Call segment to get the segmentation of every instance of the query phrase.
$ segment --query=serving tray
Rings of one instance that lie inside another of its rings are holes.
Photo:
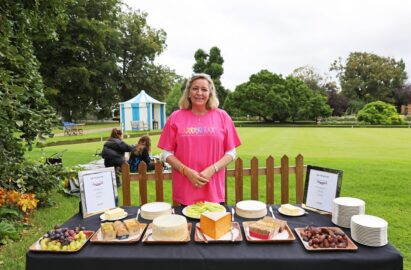
[[[144,235],[142,242],[146,244],[181,244],[188,243],[191,239],[191,234],[192,224],[190,223],[188,223],[187,229],[188,231],[187,236],[184,240],[178,241],[162,241],[154,240],[152,237],[152,223],[150,223]]]
[[[304,231],[305,228],[295,228],[295,230],[298,236],[306,250],[311,251],[356,251],[358,248],[348,236],[347,234],[343,232],[340,228],[336,227],[317,227],[320,228],[324,228],[333,230],[335,232],[340,233],[344,233],[347,237],[347,247],[343,248],[336,248],[338,247],[332,248],[319,248],[321,247],[315,248],[309,245],[307,241],[304,241],[300,234]]]
[[[200,223],[196,223],[195,233],[195,237],[194,238],[195,242],[204,243],[237,243],[242,241],[243,239],[240,226],[238,222],[233,222],[232,225],[233,225],[234,235],[234,239],[231,239],[231,232],[229,232],[224,235],[218,239],[214,239],[202,233],[200,229]]]
[[[90,240],[91,243],[106,244],[131,244],[140,241],[141,237],[142,236],[144,231],[147,226],[147,224],[141,223],[138,225],[140,226],[140,230],[138,234],[127,237],[129,238],[124,239],[104,240],[102,235],[101,228],[96,232]]]
[[[294,241],[296,239],[291,230],[287,223],[285,229],[280,233],[276,235],[271,239],[261,239],[250,236],[249,231],[249,226],[257,221],[246,221],[248,222],[243,222],[243,226],[246,237],[246,240],[252,243],[285,243]]]
[[[57,253],[74,253],[80,251],[94,234],[95,233],[94,231],[84,230],[83,232],[86,236],[86,240],[79,248],[79,249],[71,251],[67,250],[57,250],[59,251],[51,250],[45,250],[41,249],[40,244],[40,240],[44,239],[43,238],[43,237],[40,238],[34,243],[29,247],[29,250],[34,252],[38,252]]]

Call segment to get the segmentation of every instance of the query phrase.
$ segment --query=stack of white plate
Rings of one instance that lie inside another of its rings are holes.
[[[236,211],[237,215],[242,217],[245,218],[259,218],[264,217],[267,213],[267,207],[265,203],[259,201],[253,200],[244,200],[246,201],[241,201],[236,204]]]
[[[332,218],[332,222],[337,225],[341,227],[350,228],[351,217],[354,215],[361,215],[365,213],[365,202],[360,199],[348,197],[340,197],[334,199],[333,203]]]
[[[354,215],[351,219],[351,233],[352,239],[359,243],[367,246],[376,247],[380,247],[386,245],[388,242],[387,235],[388,223],[383,219],[375,216],[367,215]]]
[[[164,215],[171,214],[172,210],[171,211],[171,206],[169,203],[163,202],[151,202],[153,203],[148,203],[141,206],[141,217],[148,220],[152,220],[157,217],[160,216]]]

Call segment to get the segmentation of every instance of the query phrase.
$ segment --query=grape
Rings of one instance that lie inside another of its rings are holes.
[[[40,241],[40,247],[42,250],[61,251],[59,250],[69,251],[73,251],[78,250],[87,239],[87,238],[83,231],[86,228],[78,226],[74,229],[70,229],[66,227],[62,228],[56,225],[53,230],[48,231],[43,237]]]

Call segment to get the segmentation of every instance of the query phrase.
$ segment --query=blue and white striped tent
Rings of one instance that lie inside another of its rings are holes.
[[[132,130],[132,122],[137,122],[141,123],[144,122],[144,129],[152,130],[155,128],[153,123],[157,123],[157,129],[161,129],[164,127],[166,119],[165,108],[166,103],[159,101],[149,96],[143,89],[138,95],[133,98],[129,100],[124,102],[120,102],[120,120],[123,131],[127,131]]]

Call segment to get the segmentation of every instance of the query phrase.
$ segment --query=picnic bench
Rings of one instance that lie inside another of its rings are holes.
[[[244,177],[250,177],[251,200],[259,200],[259,176],[266,176],[265,184],[266,200],[267,204],[273,204],[275,195],[274,182],[274,176],[277,175],[281,177],[281,204],[290,203],[289,192],[289,174],[295,174],[295,203],[300,204],[303,202],[304,183],[304,174],[306,167],[303,162],[303,157],[300,153],[295,159],[295,166],[289,166],[289,159],[285,154],[281,159],[280,166],[274,167],[274,158],[270,155],[266,160],[264,168],[258,168],[258,160],[255,156],[250,160],[251,168],[243,168],[243,161],[240,157],[235,160],[235,169],[226,169],[226,204],[228,198],[227,189],[228,177],[234,177],[235,181],[235,202],[243,201]],[[148,181],[155,181],[155,187],[156,201],[164,201],[163,180],[172,181],[172,171],[163,171],[163,167],[161,163],[156,163],[154,172],[147,172],[147,165],[143,162],[139,163],[138,173],[131,173],[129,165],[126,161],[121,167],[122,175],[123,205],[127,206],[131,206],[130,181],[139,181],[139,201],[141,205],[148,202]],[[178,205],[174,201],[173,205]]]
[[[70,136],[73,135],[79,135],[83,134],[83,128],[84,124],[82,123],[81,123],[63,122],[64,131],[64,135]]]

